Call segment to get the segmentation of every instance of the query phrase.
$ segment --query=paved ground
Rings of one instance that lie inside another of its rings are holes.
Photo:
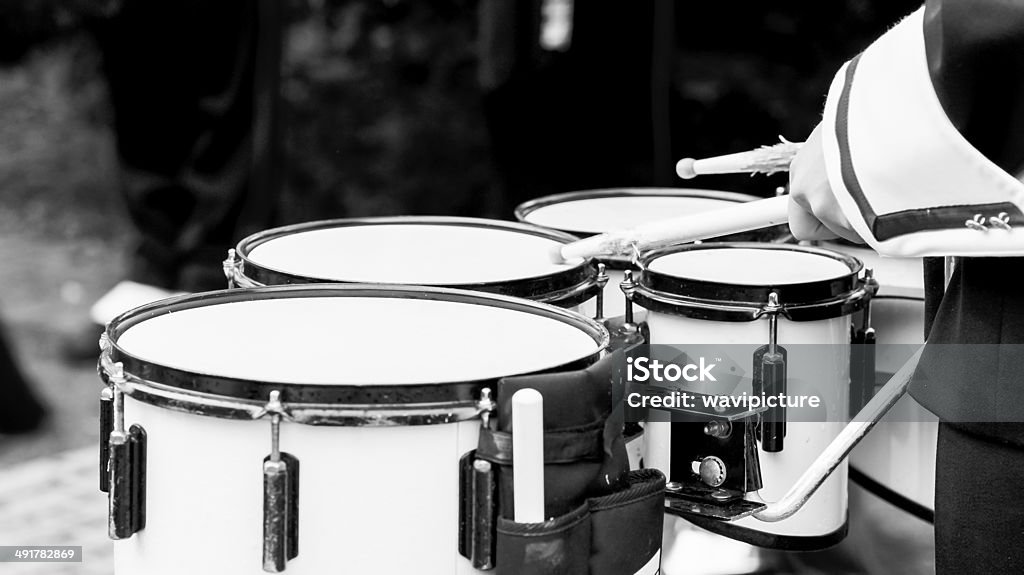
[[[83,79],[91,64],[78,58],[82,53],[74,45],[34,55],[20,67],[0,69],[0,318],[28,376],[52,411],[44,429],[29,436],[0,436],[0,545],[83,545],[85,563],[0,564],[0,574],[40,573],[97,575],[111,573],[110,547],[105,528],[105,497],[97,489],[97,399],[100,385],[93,361],[66,362],[59,355],[64,340],[82,329],[89,304],[119,277],[129,228],[117,205],[114,150],[109,132],[97,118],[101,96],[95,83]]]
[[[0,535],[5,545],[73,545],[82,547],[82,563],[48,563],[0,564],[0,574],[9,575],[111,575],[113,571],[112,558],[112,542],[106,537],[106,497],[97,488],[97,455],[95,447],[89,446],[41,458],[9,468],[0,475]]]

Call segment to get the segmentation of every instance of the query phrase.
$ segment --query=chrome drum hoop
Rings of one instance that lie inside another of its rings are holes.
[[[229,253],[223,265],[230,287],[257,287],[271,285],[334,283],[366,283],[303,276],[258,264],[251,259],[251,253],[257,246],[275,239],[295,234],[345,227],[385,225],[414,225],[447,226],[499,230],[538,237],[566,244],[576,241],[578,237],[567,233],[525,223],[475,218],[436,216],[394,216],[338,219],[307,222],[265,230],[243,238]],[[519,297],[566,307],[573,307],[589,299],[598,292],[596,262],[587,260],[555,273],[506,281],[494,281],[463,284],[427,284],[442,288],[471,290]]]
[[[597,361],[610,347],[610,333],[600,322],[552,305],[502,295],[439,288],[370,284],[317,284],[296,286],[278,286],[225,290],[176,297],[147,305],[125,313],[112,321],[101,338],[98,370],[103,381],[139,401],[176,411],[229,419],[257,419],[264,416],[268,394],[276,389],[282,393],[283,419],[301,424],[368,427],[434,425],[475,419],[488,408],[489,396],[498,379],[401,385],[346,385],[338,386],[243,380],[195,373],[148,362],[136,357],[119,347],[116,340],[124,330],[155,315],[213,304],[259,299],[344,296],[433,300],[488,305],[546,316],[574,326],[595,340],[595,350],[589,356],[551,368],[555,370],[581,369]],[[332,401],[288,401],[288,395],[311,397],[328,396]],[[233,391],[236,395],[208,391],[221,388]],[[394,401],[395,396],[411,398],[406,402]],[[180,381],[184,386],[168,385],[166,381]],[[148,373],[148,378],[139,377],[138,373]],[[161,384],[152,379],[165,379]]]

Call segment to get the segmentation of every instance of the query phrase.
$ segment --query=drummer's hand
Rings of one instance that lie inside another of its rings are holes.
[[[825,240],[840,237],[858,243],[864,243],[843,214],[834,196],[827,176],[821,140],[821,128],[820,123],[810,135],[790,165],[790,175],[788,216],[791,233],[799,240]]]

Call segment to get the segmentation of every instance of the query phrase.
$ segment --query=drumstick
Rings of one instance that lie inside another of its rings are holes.
[[[676,171],[678,176],[683,179],[691,179],[702,174],[755,173],[764,173],[768,175],[782,171],[788,171],[789,166],[803,144],[790,142],[780,137],[781,143],[770,146],[763,146],[758,149],[704,159],[683,158],[676,165]]]
[[[512,400],[513,493],[514,507],[514,520],[518,523],[539,523],[545,521],[544,496],[543,407],[543,397],[536,389],[524,388],[514,393]]]
[[[725,208],[648,223],[624,230],[602,234],[558,246],[551,253],[551,259],[556,263],[561,263],[574,259],[610,255],[631,256],[635,253],[676,244],[690,242],[788,223],[788,196],[784,195],[761,200],[741,203]]]

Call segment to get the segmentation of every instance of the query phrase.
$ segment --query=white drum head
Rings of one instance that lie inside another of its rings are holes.
[[[594,234],[632,227],[658,220],[722,209],[736,205],[737,201],[724,199],[695,196],[633,195],[578,199],[537,207],[523,217],[525,222],[554,229]],[[688,190],[693,193],[699,193],[703,190]],[[704,193],[722,193],[709,191]]]
[[[653,260],[648,267],[652,271],[680,278],[735,285],[785,285],[830,280],[849,275],[851,271],[845,262],[824,255],[806,251],[745,248],[712,248],[683,251],[666,255]]]
[[[583,330],[549,316],[481,304],[435,300],[363,297],[292,297],[281,299],[254,299],[192,308],[152,317],[127,328],[118,338],[116,344],[127,353],[145,361],[201,374],[258,381],[329,385],[415,384],[483,380],[544,370],[592,356],[600,345]]]
[[[426,285],[456,285],[513,281],[565,272],[567,265],[553,263],[549,254],[562,243],[550,238],[498,227],[448,225],[420,223],[396,224],[350,225],[303,231],[270,239],[254,247],[247,256],[255,265],[294,275],[330,281]]]

